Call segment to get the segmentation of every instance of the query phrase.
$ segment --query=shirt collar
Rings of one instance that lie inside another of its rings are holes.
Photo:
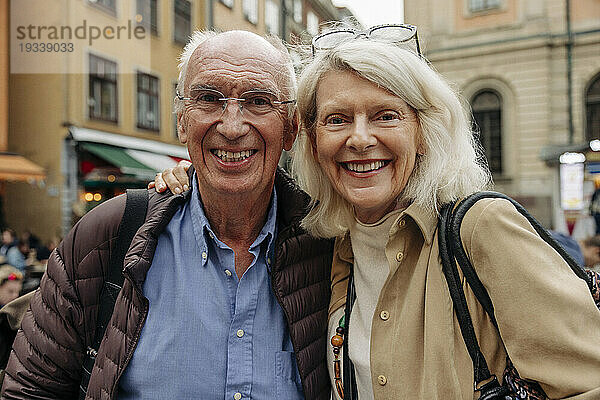
[[[423,237],[427,244],[431,244],[437,227],[438,217],[436,213],[421,206],[414,203],[411,203],[403,213],[411,217],[417,225],[421,231]]]
[[[192,176],[192,193],[190,197],[190,205],[194,232],[201,247],[201,252],[206,252],[208,247],[207,242],[213,239],[220,248],[225,246],[217,237],[210,225],[210,223],[204,212],[203,205],[200,198],[196,172]],[[275,188],[273,186],[273,193],[271,199],[271,204],[268,211],[267,220],[258,235],[256,239],[250,247],[250,252],[265,243],[266,247],[267,263],[270,272],[271,261],[273,258],[273,246],[276,236],[277,196]],[[206,265],[207,259],[203,257],[203,265]]]

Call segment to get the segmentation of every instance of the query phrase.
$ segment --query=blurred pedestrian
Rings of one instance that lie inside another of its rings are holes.
[[[556,240],[567,252],[580,266],[584,266],[585,264],[584,256],[580,244],[576,240],[571,237],[560,232],[554,231],[549,231],[554,240]]]
[[[11,247],[8,251],[6,256],[6,260],[9,264],[13,266],[23,273],[25,272],[26,266],[26,260],[29,254],[29,244],[23,240],[19,240],[16,246]]]
[[[9,249],[17,244],[17,241],[15,231],[9,228],[5,228],[2,232],[2,244],[0,247],[0,255],[2,256],[6,256]]]
[[[596,235],[585,239],[578,242],[584,259],[584,264],[585,268],[589,269],[593,269],[596,265],[600,264],[600,235]]]
[[[597,235],[600,234],[600,188],[596,188],[595,192],[593,194],[591,199],[589,208],[590,214],[594,219],[596,223],[596,227],[595,232]]]
[[[0,266],[0,308],[11,301],[17,298],[20,294],[22,288],[23,278],[23,274],[19,270],[12,266],[8,265]]]

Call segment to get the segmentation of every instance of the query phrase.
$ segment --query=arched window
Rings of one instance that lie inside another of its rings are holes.
[[[600,74],[598,74],[592,81],[588,88],[586,95],[586,140],[600,139]]]
[[[480,133],[480,140],[486,156],[490,170],[493,174],[500,174],[503,172],[502,167],[502,103],[500,95],[494,91],[488,90],[478,92],[472,99],[471,102],[473,112],[474,122],[477,126]]]

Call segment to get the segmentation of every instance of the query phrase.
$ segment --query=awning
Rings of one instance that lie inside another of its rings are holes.
[[[45,179],[46,176],[43,168],[32,162],[20,155],[12,153],[0,153],[0,180],[11,181],[39,181]]]
[[[160,141],[145,139],[85,128],[70,126],[68,140],[73,140],[84,150],[100,158],[119,169],[122,174],[133,176],[141,181],[148,181],[154,179],[155,174],[167,168],[176,166],[178,161],[182,159],[189,159],[187,148],[184,146],[166,143]]]
[[[124,174],[133,175],[142,180],[152,180],[157,172],[163,171],[165,168],[173,167],[177,164],[176,160],[165,155],[138,150],[127,149],[119,147],[95,143],[81,142],[80,147],[111,164],[117,167]]]
[[[158,141],[138,138],[130,136],[117,134],[96,130],[71,126],[69,129],[70,139],[80,142],[85,142],[96,143],[119,147],[126,149],[140,150],[143,151],[186,159],[189,159],[187,148],[185,146],[166,143]]]

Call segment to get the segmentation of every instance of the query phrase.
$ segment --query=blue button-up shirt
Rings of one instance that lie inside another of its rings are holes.
[[[218,239],[205,216],[198,194],[197,180],[194,175],[191,200],[179,209],[159,238],[154,258],[142,291],[149,301],[149,312],[134,354],[119,383],[119,399],[227,399],[302,399],[303,395],[290,337],[282,310],[271,289],[269,264],[272,256],[276,227],[277,202],[274,190],[267,221],[249,250],[254,257],[251,265],[239,280],[235,271],[235,255],[232,249]]]

